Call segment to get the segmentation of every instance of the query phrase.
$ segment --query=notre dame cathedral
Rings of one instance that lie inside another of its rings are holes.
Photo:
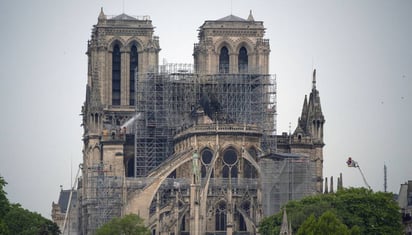
[[[274,75],[269,74],[269,60],[270,50],[269,39],[265,39],[265,29],[262,21],[256,21],[251,12],[246,19],[231,15],[215,20],[207,20],[199,27],[198,40],[193,49],[194,64],[159,64],[160,39],[154,33],[154,27],[149,16],[139,17],[126,15],[106,16],[102,9],[93,28],[87,49],[88,65],[86,99],[82,108],[84,135],[83,162],[80,166],[81,175],[74,190],[61,190],[58,204],[53,203],[52,217],[61,227],[63,233],[89,235],[110,219],[133,213],[139,215],[153,234],[184,235],[233,234],[259,234],[259,223],[263,217],[277,213],[287,201],[322,192],[323,146],[323,126],[325,122],[316,85],[316,74],[314,70],[310,95],[304,98],[302,113],[294,132],[276,134],[276,81]]]

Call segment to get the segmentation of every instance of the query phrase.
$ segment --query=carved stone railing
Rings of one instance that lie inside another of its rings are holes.
[[[180,138],[187,135],[200,134],[204,133],[205,134],[210,133],[208,134],[214,133],[218,134],[229,133],[233,134],[238,133],[251,134],[260,135],[263,133],[263,129],[255,125],[251,125],[231,124],[202,124],[200,125],[195,125],[178,133],[175,135],[175,139],[179,139]]]

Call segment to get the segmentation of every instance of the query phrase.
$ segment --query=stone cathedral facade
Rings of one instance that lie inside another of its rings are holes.
[[[309,97],[305,97],[301,116],[296,129],[293,133],[276,134],[276,77],[269,74],[270,47],[262,21],[256,21],[251,12],[246,19],[232,15],[216,20],[205,21],[199,28],[198,36],[199,40],[193,47],[194,65],[159,64],[160,39],[154,35],[154,27],[149,17],[136,17],[123,14],[116,16],[106,16],[102,10],[88,42],[88,76],[85,102],[82,109],[84,133],[83,162],[80,166],[81,172],[72,205],[64,207],[72,216],[70,221],[63,222],[56,205],[53,213],[60,223],[79,234],[91,234],[103,224],[113,218],[132,213],[139,215],[153,234],[258,234],[260,219],[279,211],[282,205],[288,201],[322,191],[323,145],[323,126],[325,122],[316,85],[316,73],[313,74],[313,86]]]

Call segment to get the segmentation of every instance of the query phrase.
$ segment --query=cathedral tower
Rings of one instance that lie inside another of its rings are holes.
[[[213,74],[222,73],[269,74],[269,52],[270,54],[269,40],[263,38],[265,33],[265,29],[262,21],[255,21],[250,11],[249,17],[245,19],[232,15],[213,21],[208,20],[200,27],[198,37],[200,42],[194,45],[194,58],[195,70],[199,73]]]
[[[91,38],[88,42],[87,54],[88,58],[88,75],[86,91],[86,100],[82,109],[84,133],[83,138],[84,143],[81,188],[81,225],[83,234],[91,234],[98,227],[114,216],[120,216],[122,203],[121,192],[122,179],[127,173],[128,163],[133,161],[135,153],[127,146],[133,146],[133,137],[124,125],[126,121],[135,115],[136,93],[137,85],[135,81],[138,72],[156,72],[158,67],[159,39],[153,35],[154,29],[149,16],[135,17],[124,14],[116,16],[106,16],[101,8],[97,24],[93,26]],[[108,193],[108,185],[118,185]],[[95,204],[99,201],[109,201],[111,203]],[[111,213],[103,213],[103,211],[111,211]]]

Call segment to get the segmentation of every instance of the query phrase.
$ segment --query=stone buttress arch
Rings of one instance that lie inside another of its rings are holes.
[[[240,213],[244,220],[246,225],[246,230],[249,232],[254,232],[256,229],[256,225],[254,221],[246,214],[244,210],[239,208],[240,207],[236,207],[236,210]]]
[[[131,193],[131,195],[128,195],[125,211],[127,215],[127,213],[133,213],[141,215],[142,218],[149,218],[149,209],[150,205],[146,205],[148,201],[153,201],[154,197],[164,180],[175,170],[184,164],[192,160],[192,156],[195,152],[195,150],[192,150],[187,153],[172,160],[167,162],[167,167],[160,167],[158,171],[153,172],[153,173],[148,175],[149,178],[155,178],[153,182],[147,186],[141,191]],[[137,209],[139,211],[134,211]]]

